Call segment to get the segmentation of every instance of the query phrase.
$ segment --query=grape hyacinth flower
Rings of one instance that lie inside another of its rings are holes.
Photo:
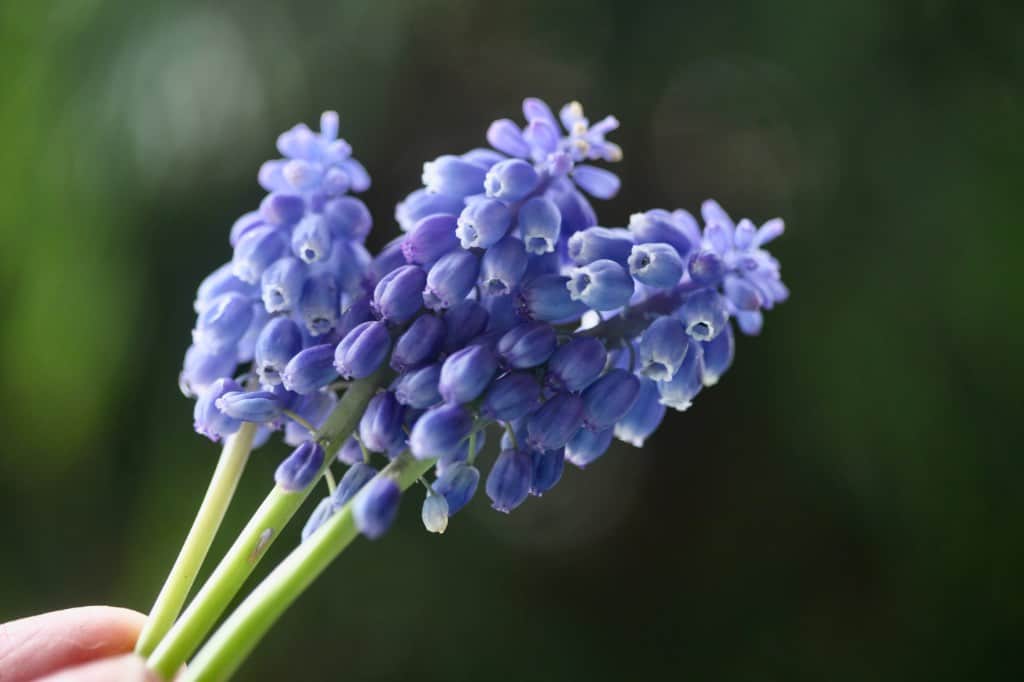
[[[620,125],[611,115],[591,123],[578,102],[568,103],[556,113],[538,98],[523,100],[524,125],[502,118],[486,129],[488,147],[440,156],[424,164],[419,186],[395,206],[400,233],[374,258],[362,247],[373,221],[356,194],[369,188],[370,178],[339,134],[336,114],[324,113],[318,133],[300,124],[278,138],[279,159],[265,163],[258,175],[267,197],[230,227],[232,258],[201,283],[194,305],[197,319],[179,383],[195,399],[195,430],[212,439],[261,438],[278,429],[295,449],[278,467],[274,478],[281,493],[262,512],[276,524],[290,516],[322,475],[331,487],[301,532],[303,542],[340,552],[357,531],[370,539],[381,537],[395,521],[402,492],[419,481],[426,489],[419,515],[426,530],[441,534],[474,497],[481,480],[494,509],[506,513],[556,488],[567,462],[581,469],[595,464],[617,440],[639,448],[655,434],[668,409],[686,410],[733,365],[737,346],[733,326],[748,336],[762,331],[765,311],[788,299],[778,260],[764,248],[784,231],[782,221],[734,221],[715,201],[706,200],[698,214],[657,208],[633,213],[626,223],[599,222],[591,199],[611,199],[621,186],[617,175],[598,164],[620,161],[623,151],[607,137]],[[157,671],[174,672],[182,661],[158,651]],[[488,432],[503,432],[498,453],[483,447]],[[247,547],[263,547],[263,536],[242,535]],[[335,487],[333,471],[339,462],[349,467]],[[223,627],[235,633],[251,633],[229,619]],[[308,565],[298,560],[279,571],[304,571]]]

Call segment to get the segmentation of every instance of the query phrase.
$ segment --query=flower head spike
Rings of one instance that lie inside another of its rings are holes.
[[[420,513],[426,529],[439,533],[476,492],[483,469],[492,506],[505,513],[558,484],[566,461],[582,469],[606,454],[614,437],[638,447],[657,430],[668,408],[685,411],[705,388],[715,385],[735,360],[735,327],[748,334],[760,332],[766,311],[789,296],[767,245],[784,231],[782,221],[734,221],[714,200],[703,203],[699,217],[681,209],[651,209],[631,214],[627,227],[601,227],[588,197],[609,198],[619,190],[620,178],[600,165],[621,160],[622,150],[607,138],[619,125],[611,115],[592,123],[576,101],[554,110],[537,98],[523,101],[525,125],[501,118],[486,131],[491,148],[438,156],[423,165],[422,186],[399,203],[394,213],[402,232],[373,257],[362,244],[373,223],[365,204],[349,194],[368,188],[369,179],[338,134],[337,115],[324,114],[319,133],[302,124],[282,134],[277,143],[283,158],[265,163],[258,178],[268,193],[257,209],[243,214],[229,229],[234,257],[203,281],[194,300],[197,321],[181,378],[183,390],[197,395],[196,429],[214,439],[236,432],[244,422],[258,422],[257,443],[283,427],[286,442],[298,446],[276,471],[280,487],[303,490],[322,473],[327,454],[351,465],[332,496],[316,509],[304,537],[349,502],[359,530],[371,538],[384,534],[394,518],[400,492],[394,469],[374,470],[363,458],[387,455],[401,472],[407,450],[421,473],[436,468]],[[327,416],[334,406],[350,410],[351,401],[338,399],[339,378],[377,384],[366,393],[362,415]],[[502,428],[500,453],[492,463],[483,445],[488,428]],[[357,424],[358,436],[328,432],[345,421]],[[324,453],[320,443],[339,443],[341,452]],[[237,371],[246,379],[244,388],[230,377]]]

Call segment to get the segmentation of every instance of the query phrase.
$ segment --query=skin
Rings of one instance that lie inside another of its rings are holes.
[[[131,653],[146,618],[133,610],[103,606],[91,606],[57,611],[0,624],[0,682],[17,682],[42,679],[46,682],[99,682],[103,681],[144,682],[160,682],[146,670],[143,660]]]

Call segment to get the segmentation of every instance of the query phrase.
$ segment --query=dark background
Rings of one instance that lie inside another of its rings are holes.
[[[441,538],[419,527],[419,494],[405,501],[397,528],[377,543],[360,541],[282,618],[240,673],[240,679],[461,680],[1006,680],[1018,676],[1024,611],[1021,416],[1022,314],[1020,197],[1024,170],[1024,5],[966,2],[596,2],[152,2],[67,0],[47,3],[11,2],[0,8],[0,339],[3,445],[0,454],[0,621],[73,604],[112,603],[147,610],[183,538],[219,449],[191,432],[191,403],[177,393],[176,378],[191,325],[193,287],[228,255],[227,229],[262,196],[254,177],[279,131],[333,107],[341,113],[342,131],[373,175],[374,248],[395,234],[393,203],[418,184],[422,161],[480,144],[491,119],[518,115],[522,96],[582,101],[593,119],[614,112],[621,120],[623,192],[597,208],[603,224],[623,225],[635,209],[688,207],[712,195],[736,216],[787,218],[787,235],[773,246],[794,296],[769,316],[762,337],[740,339],[734,370],[685,414],[672,413],[642,451],[619,445],[584,474],[572,469],[554,492],[506,517],[490,510],[482,493]],[[213,551],[218,557],[268,489],[283,445],[258,450]],[[256,572],[261,577],[299,538],[296,524]]]

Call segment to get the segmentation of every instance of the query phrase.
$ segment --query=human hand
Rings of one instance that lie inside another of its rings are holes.
[[[131,653],[146,617],[132,610],[105,606],[91,606],[56,611],[0,624],[0,682],[19,682],[31,680],[50,682],[158,682],[158,678],[146,669],[143,659]]]

